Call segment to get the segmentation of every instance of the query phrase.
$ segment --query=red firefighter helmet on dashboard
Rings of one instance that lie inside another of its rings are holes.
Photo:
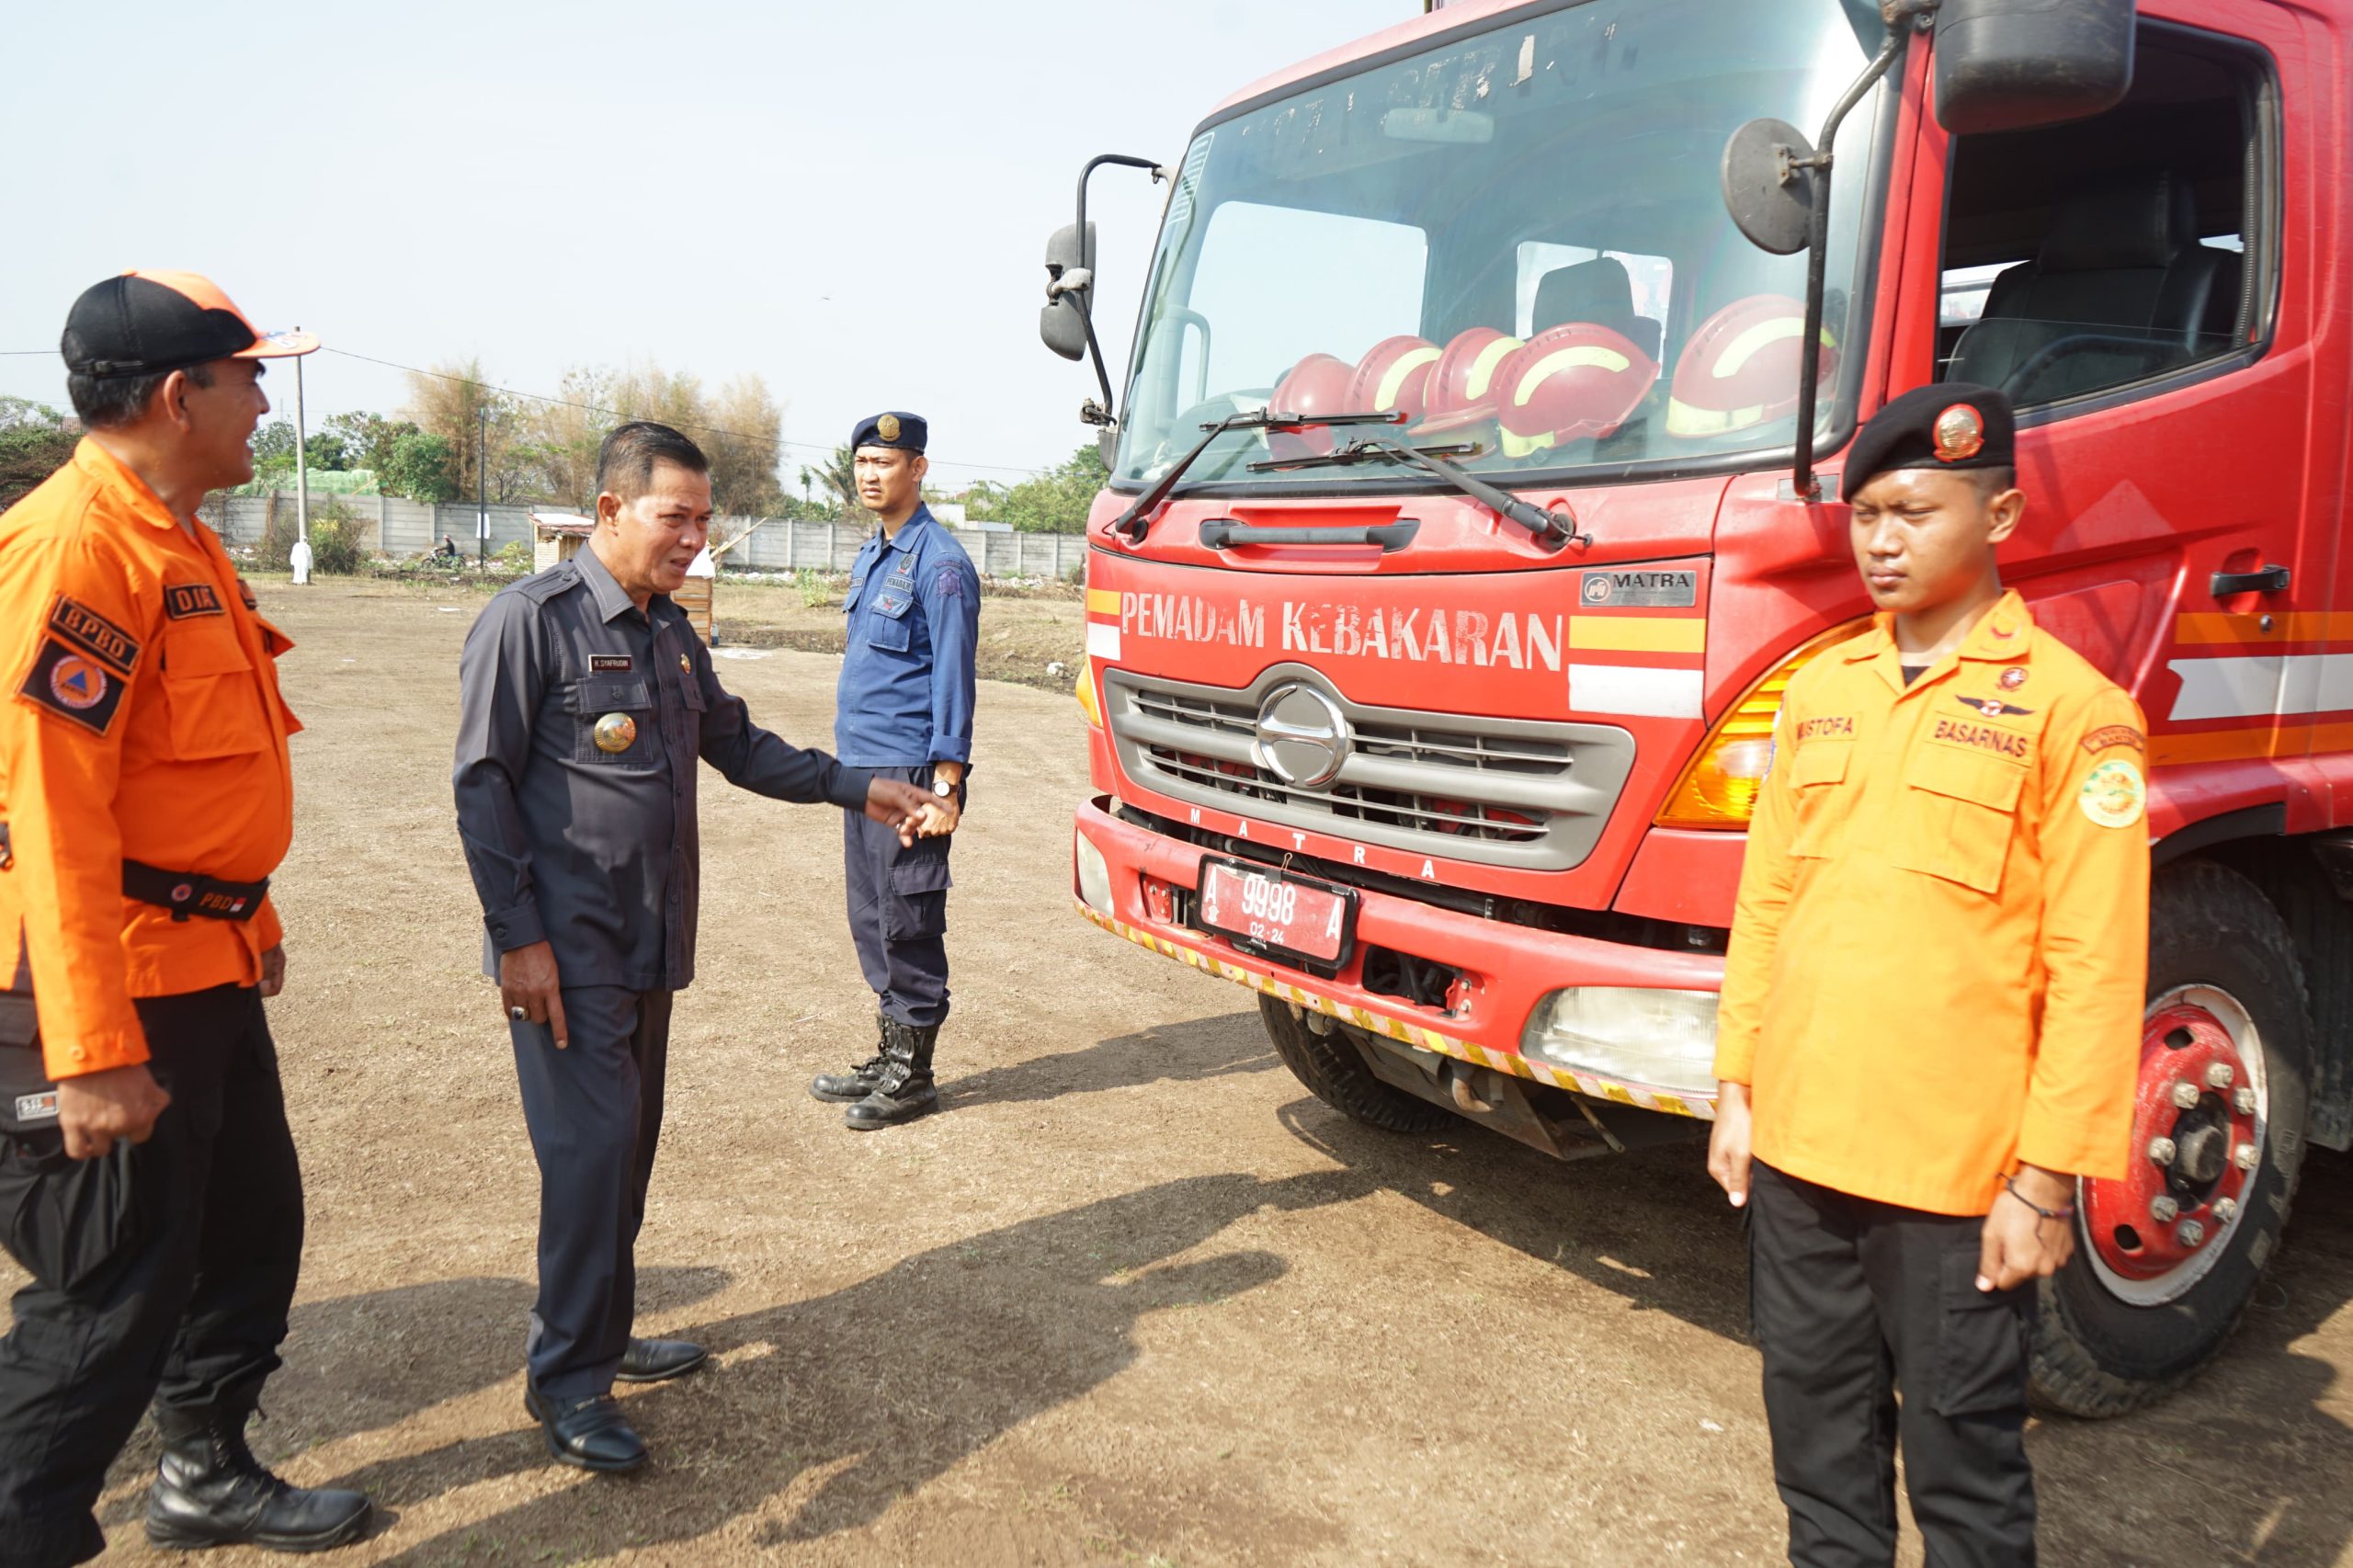
[[[1347,393],[1353,411],[1404,414],[1408,422],[1421,418],[1427,410],[1427,392],[1432,371],[1441,354],[1440,348],[1417,335],[1401,335],[1385,338],[1376,345],[1358,361]]]
[[[1277,386],[1268,405],[1269,415],[1328,415],[1354,411],[1348,398],[1355,368],[1329,354],[1309,354],[1291,368]],[[1270,454],[1279,459],[1327,455],[1336,448],[1332,427],[1312,426],[1291,430],[1268,430],[1267,440]]]
[[[1612,434],[1634,411],[1658,377],[1661,367],[1636,345],[1618,332],[1592,323],[1570,322],[1534,335],[1502,366],[1495,378],[1502,448],[1506,457],[1524,457],[1537,450]]]
[[[1778,294],[1757,294],[1736,301],[1705,321],[1682,350],[1675,372],[1665,428],[1672,436],[1700,438],[1746,428],[1793,413],[1798,402],[1804,308],[1799,301]],[[1834,336],[1824,326],[1818,385],[1826,386],[1835,374],[1838,358]]]
[[[1426,413],[1415,431],[1432,434],[1463,431],[1494,418],[1497,411],[1498,371],[1509,356],[1523,347],[1522,341],[1489,327],[1472,327],[1457,335],[1447,346],[1431,369],[1426,390]]]

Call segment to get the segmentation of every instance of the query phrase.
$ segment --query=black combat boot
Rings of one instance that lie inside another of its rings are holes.
[[[886,1018],[883,1022],[883,1067],[870,1093],[848,1108],[845,1115],[846,1125],[856,1131],[871,1131],[916,1119],[937,1108],[938,1096],[931,1067],[938,1027],[919,1028]]]
[[[300,1552],[323,1551],[356,1540],[364,1533],[371,1516],[370,1499],[358,1491],[295,1488],[271,1473],[252,1455],[244,1433],[249,1411],[227,1406],[189,1412],[157,1406],[154,1414],[165,1443],[157,1477],[152,1487],[145,1526],[149,1540],[160,1547],[185,1550],[248,1543],[271,1551]]]
[[[811,1081],[810,1093],[821,1100],[838,1103],[860,1101],[871,1093],[888,1064],[888,1060],[883,1045],[890,1024],[889,1020],[877,1013],[878,1036],[875,1052],[866,1061],[841,1074],[820,1074]]]

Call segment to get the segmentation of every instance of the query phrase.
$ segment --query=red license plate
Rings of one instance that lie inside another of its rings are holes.
[[[1214,859],[1203,862],[1199,907],[1203,926],[1256,947],[1279,949],[1336,967],[1352,938],[1353,896],[1348,891],[1291,878],[1266,869]]]

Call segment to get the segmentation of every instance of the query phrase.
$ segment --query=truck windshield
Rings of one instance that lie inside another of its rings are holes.
[[[1454,39],[1212,123],[1187,150],[1154,256],[1113,481],[1128,488],[1150,483],[1201,438],[1202,426],[1239,413],[1395,412],[1408,439],[1470,444],[1461,466],[1518,483],[1599,467],[1668,472],[1793,441],[1805,257],[1767,256],[1741,238],[1722,207],[1719,167],[1729,133],[1752,116],[1778,116],[1812,133],[1884,36],[1870,0],[1590,0]],[[1880,117],[1867,101],[1842,130],[1827,269],[1823,429],[1841,424],[1840,351],[1864,317],[1857,280]],[[1397,486],[1394,465],[1253,469],[1331,449],[1332,430],[1239,430],[1219,437],[1186,475],[1187,486]]]

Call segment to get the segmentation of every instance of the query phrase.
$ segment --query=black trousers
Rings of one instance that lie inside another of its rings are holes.
[[[1795,1178],[1756,1162],[1751,1170],[1752,1318],[1763,1349],[1765,1398],[1778,1489],[1790,1513],[1790,1561],[1798,1568],[1889,1568],[1896,1553],[1895,1453],[1900,1439],[1913,1513],[1924,1537],[1927,1568],[2029,1568],[2035,1561],[2035,1494],[2022,1439],[2035,1287],[1989,1293],[1975,1289],[1983,1219],[1933,1214],[1861,1199]]]
[[[884,1016],[919,1028],[943,1023],[950,1008],[945,942],[951,837],[919,838],[912,847],[902,847],[895,832],[857,811],[844,811],[844,850],[848,918],[862,972]],[[876,775],[930,788],[934,771],[929,764],[919,767],[885,767],[870,769]],[[969,806],[969,774],[962,787]]]
[[[586,985],[562,989],[569,1044],[559,1051],[546,1024],[510,1024],[525,1117],[542,1178],[538,1247],[539,1290],[525,1346],[530,1381],[551,1400],[569,1401],[608,1392],[626,1346],[634,1313],[634,1246],[642,1221],[663,1115],[667,1047],[674,994]]]
[[[7,1252],[33,1278],[14,1298],[15,1328],[0,1344],[0,1568],[56,1568],[95,1556],[105,1544],[92,1512],[107,1471],[152,1400],[173,1407],[250,1413],[278,1360],[299,1271],[304,1221],[301,1176],[263,1006],[256,988],[224,986],[136,1003],[151,1052],[150,1070],[172,1098],[145,1145],[119,1144],[103,1160],[69,1161],[54,1127],[0,1141],[0,1210]],[[0,1047],[10,1059],[3,1072],[39,1075],[38,1054]]]

